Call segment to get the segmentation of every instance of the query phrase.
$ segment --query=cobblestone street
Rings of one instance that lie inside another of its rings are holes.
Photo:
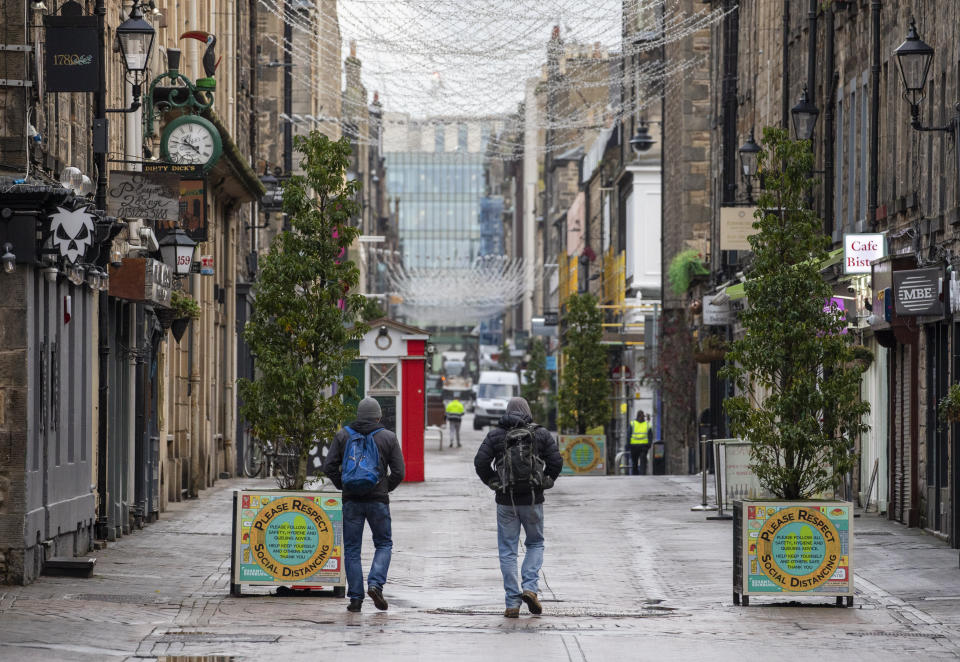
[[[174,656],[227,656],[235,659],[334,660],[545,660],[682,659],[742,660],[774,647],[802,648],[811,659],[826,654],[848,660],[955,659],[960,653],[960,580],[956,552],[932,537],[870,515],[856,519],[856,597],[853,609],[835,609],[832,599],[754,599],[749,608],[732,605],[730,522],[707,521],[689,508],[699,501],[699,480],[692,476],[562,478],[546,499],[547,550],[541,587],[545,614],[504,620],[492,495],[473,475],[472,457],[481,435],[466,424],[464,448],[437,450],[436,441],[427,444],[427,482],[402,485],[393,495],[394,556],[385,593],[391,609],[380,613],[366,600],[362,614],[348,614],[345,600],[324,596],[278,596],[250,589],[240,599],[229,596],[231,490],[259,481],[223,480],[200,499],[176,505],[163,519],[97,553],[96,573],[90,580],[48,576],[27,587],[4,587],[0,600],[0,660],[162,660]],[[372,545],[367,538],[363,557],[368,564]]]

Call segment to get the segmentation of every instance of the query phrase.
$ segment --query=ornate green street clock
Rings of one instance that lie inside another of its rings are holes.
[[[222,153],[222,141],[218,130],[210,121],[198,115],[191,114],[178,117],[169,122],[164,129],[161,138],[161,152],[164,160],[179,164],[199,165],[208,170],[219,160]]]

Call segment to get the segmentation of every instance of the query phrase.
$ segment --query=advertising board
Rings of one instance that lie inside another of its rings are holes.
[[[852,596],[854,592],[852,567],[853,515],[851,503],[838,501],[794,502],[774,501],[743,501],[742,572],[744,594],[805,593],[830,596]]]
[[[280,490],[239,490],[234,492],[233,538],[231,572],[231,592],[239,595],[241,586],[285,586],[297,588],[337,588],[345,585],[342,545],[342,500],[339,493],[299,492]]]
[[[564,461],[561,473],[565,475],[606,475],[606,437],[602,434],[586,435],[558,435],[558,441],[559,449]]]

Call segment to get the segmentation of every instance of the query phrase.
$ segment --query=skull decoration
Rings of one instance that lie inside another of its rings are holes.
[[[58,249],[61,256],[65,257],[68,262],[75,263],[85,255],[93,239],[93,215],[87,213],[87,207],[72,211],[58,206],[58,213],[50,214],[52,238],[53,245]]]

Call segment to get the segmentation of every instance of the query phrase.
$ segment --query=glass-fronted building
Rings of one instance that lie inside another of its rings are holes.
[[[484,153],[460,151],[440,152],[386,152],[387,189],[398,208],[398,234],[404,265],[407,269],[434,268],[466,268],[478,256],[484,254],[482,247],[481,209],[484,196]]]

